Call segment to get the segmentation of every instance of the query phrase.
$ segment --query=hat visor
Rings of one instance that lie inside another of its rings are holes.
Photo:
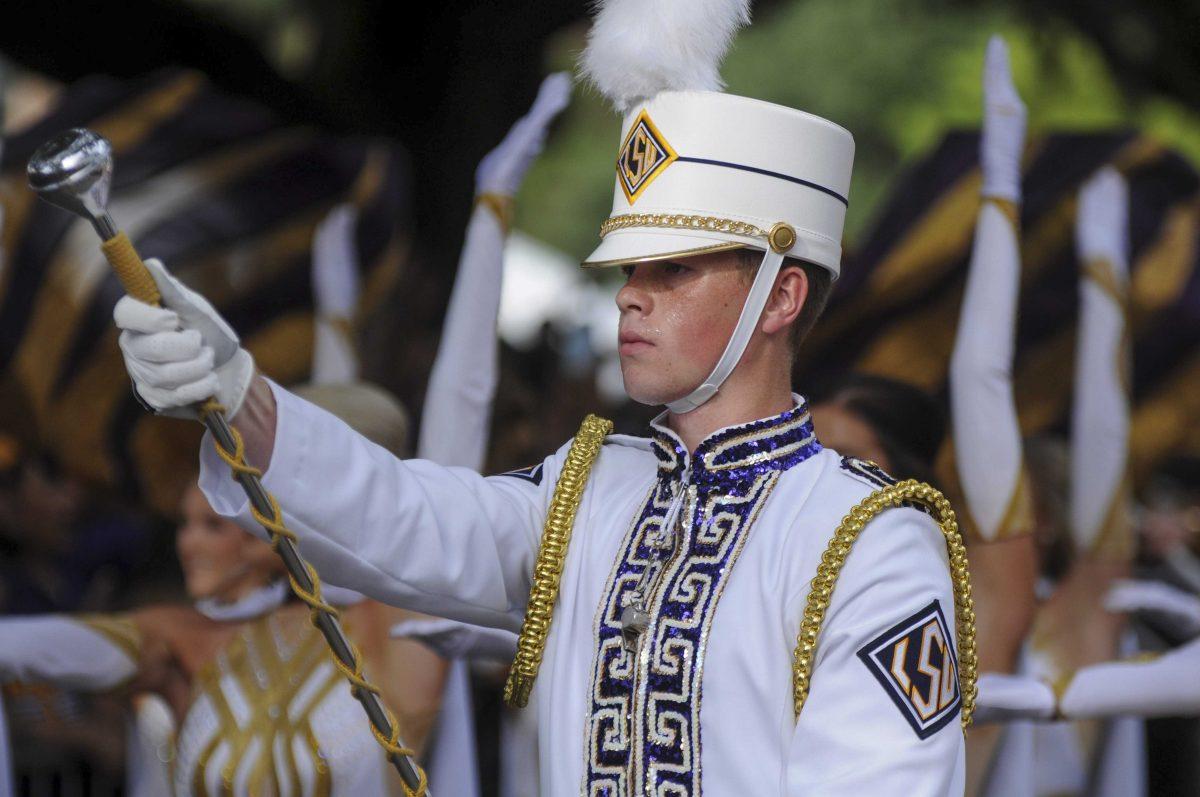
[[[581,265],[586,268],[602,268],[660,261],[743,248],[764,249],[764,242],[750,237],[732,236],[727,234],[709,235],[696,231],[684,230],[633,228],[611,232]]]

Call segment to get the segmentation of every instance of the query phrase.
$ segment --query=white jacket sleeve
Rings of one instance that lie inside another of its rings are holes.
[[[945,654],[956,647],[954,600],[943,537],[931,519],[915,510],[894,508],[873,520],[864,530],[846,560],[820,633],[809,693],[793,732],[786,790],[787,795],[856,796],[866,794],[961,795],[964,787],[965,755],[955,654],[948,659]],[[806,593],[790,603],[801,617]]]
[[[400,460],[355,432],[336,417],[272,384],[277,404],[276,446],[263,484],[278,499],[289,527],[299,536],[301,551],[327,580],[389,604],[482,625],[519,629],[550,492],[557,478],[565,448],[544,461],[536,479],[507,475],[485,478],[470,469],[444,467],[425,460]],[[261,537],[266,535],[250,515],[246,499],[213,449],[210,436],[202,442],[200,485],[215,510]]]
[[[136,650],[136,634],[132,626],[111,618],[98,619],[93,622],[54,615],[0,618],[0,681],[43,683],[87,691],[101,691],[117,687],[131,679],[137,673]]]
[[[393,626],[389,633],[392,638],[408,638],[421,642],[443,658],[510,663],[516,654],[518,637],[514,633],[500,629],[483,627],[440,618],[405,620]]]

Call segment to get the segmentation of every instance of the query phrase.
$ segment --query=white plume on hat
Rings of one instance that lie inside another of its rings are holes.
[[[589,33],[587,46],[581,58],[581,68],[585,77],[623,114],[636,103],[668,90],[720,91],[723,87],[719,67],[737,31],[750,21],[749,0],[598,0],[595,20]]]

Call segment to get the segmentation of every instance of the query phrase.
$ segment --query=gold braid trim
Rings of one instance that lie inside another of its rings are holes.
[[[977,660],[975,621],[966,550],[959,532],[955,514],[949,502],[939,491],[924,483],[908,480],[876,491],[855,506],[841,522],[822,557],[811,586],[794,655],[793,672],[794,713],[798,717],[808,695],[818,638],[838,577],[856,539],[870,521],[885,510],[905,504],[918,504],[930,510],[944,535],[949,556],[954,595],[959,655],[959,683],[962,699],[961,720],[964,730],[970,725],[976,699]]]
[[[680,214],[624,214],[611,217],[602,223],[600,233],[601,239],[613,231],[634,227],[653,227],[696,230],[726,233],[751,237],[767,237],[768,232],[750,223],[717,217]]]
[[[555,487],[534,569],[533,583],[517,646],[517,652],[505,686],[504,701],[509,707],[518,708],[526,706],[539,670],[557,599],[563,569],[576,515],[591,471],[606,436],[612,432],[613,425],[611,421],[589,414],[583,422],[569,449],[564,465]]]

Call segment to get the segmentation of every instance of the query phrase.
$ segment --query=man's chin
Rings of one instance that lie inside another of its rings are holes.
[[[641,374],[633,373],[629,370],[623,370],[623,380],[626,393],[633,402],[648,406],[663,406],[686,395],[690,391],[681,389],[677,386],[664,384],[659,380],[645,377]]]

